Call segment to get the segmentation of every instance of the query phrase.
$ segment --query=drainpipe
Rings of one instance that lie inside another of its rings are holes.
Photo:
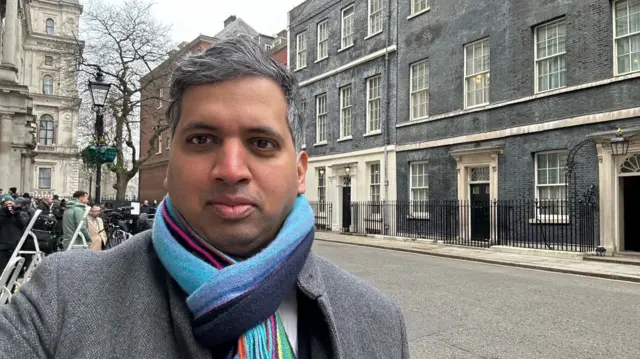
[[[290,26],[291,16],[290,12],[287,12],[287,25],[286,29],[287,33],[287,51],[286,49],[287,55],[287,63],[286,67],[289,69],[291,68],[290,63],[291,62],[290,55],[290,30]]]
[[[388,166],[388,151],[390,123],[389,118],[390,96],[390,62],[388,49],[390,42],[391,0],[387,0],[387,11],[385,43],[385,67],[386,85],[385,108],[385,117],[382,119],[385,121],[384,132],[384,174],[383,179],[384,191],[383,204],[385,204],[388,200],[389,195],[388,191],[389,183],[388,175],[389,171]],[[385,234],[387,221],[386,214],[386,205],[384,205],[381,212],[382,220],[382,233]]]

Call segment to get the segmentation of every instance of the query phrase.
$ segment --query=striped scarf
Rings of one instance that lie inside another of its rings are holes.
[[[294,287],[296,279],[304,264],[309,253],[313,239],[314,215],[305,197],[298,196],[292,209],[275,239],[264,249],[249,259],[241,261],[233,258],[215,249],[188,224],[184,218],[173,206],[171,198],[167,195],[160,205],[153,223],[153,244],[160,260],[169,273],[188,295],[186,302],[194,318],[192,324],[196,340],[203,346],[217,350],[224,348],[224,357],[240,359],[271,359],[294,358],[294,352],[288,340],[280,317],[277,311],[286,293]]]

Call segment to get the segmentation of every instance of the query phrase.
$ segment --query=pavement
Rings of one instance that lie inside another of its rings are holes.
[[[497,265],[397,251],[342,244],[334,241],[319,240],[314,243],[314,252],[328,259],[340,267],[364,280],[399,302],[406,321],[411,359],[481,358],[516,359],[611,359],[640,358],[640,343],[637,339],[640,317],[632,313],[640,313],[640,283],[634,283]]]
[[[425,243],[417,241],[394,239],[384,239],[366,236],[346,235],[333,232],[326,232],[316,231],[316,240],[406,252],[487,263],[572,274],[619,280],[635,282],[640,282],[640,267],[627,261],[609,260],[584,260],[582,254],[566,252],[533,250],[510,248],[499,248],[489,249]]]

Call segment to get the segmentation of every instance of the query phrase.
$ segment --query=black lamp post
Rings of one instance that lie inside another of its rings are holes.
[[[96,119],[94,128],[95,130],[97,141],[97,146],[104,146],[104,123],[102,111],[107,99],[111,84],[104,82],[104,76],[99,67],[96,76],[95,81],[90,80],[88,84],[92,99],[94,109],[96,113]],[[95,196],[94,200],[96,204],[100,204],[101,188],[101,174],[102,160],[98,158],[96,177]]]

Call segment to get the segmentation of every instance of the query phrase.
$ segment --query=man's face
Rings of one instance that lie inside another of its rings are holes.
[[[89,198],[88,194],[86,195],[85,195],[79,198],[80,202],[84,204],[87,204],[89,202]]]
[[[143,205],[148,205],[148,201],[146,199],[143,203]]]
[[[52,199],[47,198],[47,199],[44,200],[44,203],[48,206],[50,206],[52,203]]]
[[[3,202],[3,207],[7,208],[8,207],[15,207],[15,203],[14,202],[10,200],[7,200]]]
[[[202,85],[190,88],[183,97],[181,116],[172,140],[169,163],[165,185],[175,206],[194,229],[215,247],[231,255],[243,256],[252,255],[265,246],[274,238],[291,209],[298,194],[305,193],[306,153],[296,154],[287,120],[287,104],[282,91],[274,81],[258,77],[243,77],[216,84]]]
[[[94,206],[91,208],[90,215],[95,218],[99,217],[101,210],[99,206]]]

